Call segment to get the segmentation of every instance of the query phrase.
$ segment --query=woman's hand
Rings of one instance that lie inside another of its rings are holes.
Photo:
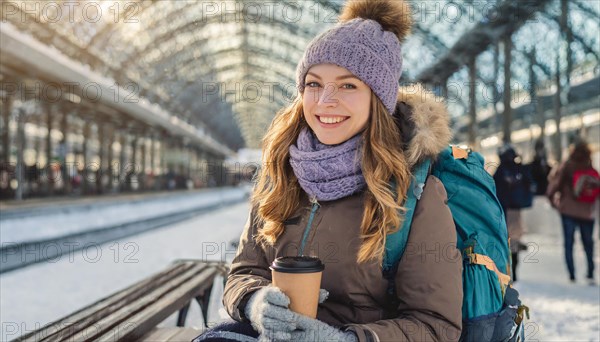
[[[260,335],[260,340],[290,340],[292,331],[296,330],[296,322],[299,315],[288,309],[291,300],[278,288],[273,286],[266,286],[254,293],[248,302],[245,309],[245,313],[254,328]]]
[[[260,335],[259,340],[264,341],[290,341],[294,336],[292,332],[297,332],[298,322],[309,318],[291,311],[288,307],[290,303],[289,299],[279,288],[272,286],[268,286],[259,290],[252,295],[245,308],[245,313],[254,328]],[[328,298],[329,292],[320,288],[318,302],[322,303]]]

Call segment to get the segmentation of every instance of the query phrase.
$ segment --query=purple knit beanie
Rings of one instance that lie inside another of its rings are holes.
[[[411,23],[410,16],[410,10],[404,1],[394,0],[349,0],[344,8],[340,17],[341,23],[319,35],[310,42],[297,68],[296,75],[297,88],[301,93],[305,90],[304,83],[307,72],[313,66],[318,64],[329,63],[343,67],[347,69],[369,86],[382,102],[390,114],[394,113],[402,68],[401,42],[409,32]]]

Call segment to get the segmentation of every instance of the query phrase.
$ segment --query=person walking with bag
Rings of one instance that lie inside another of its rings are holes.
[[[574,235],[575,231],[578,227],[587,260],[587,280],[590,285],[595,285],[594,268],[594,243],[593,239],[594,217],[594,206],[600,192],[598,171],[592,168],[591,151],[586,141],[578,140],[574,145],[568,159],[550,172],[549,183],[546,195],[549,199],[551,204],[561,215],[563,231],[565,259],[570,281],[575,283],[576,277],[573,255]]]
[[[194,341],[251,341],[256,340],[333,341],[390,341],[394,340],[449,341],[460,339],[462,323],[462,256],[456,246],[457,236],[444,185],[434,176],[428,177],[413,217],[406,252],[399,263],[395,278],[394,297],[390,300],[389,283],[382,273],[386,236],[397,230],[403,220],[401,208],[411,181],[411,168],[426,158],[433,158],[448,146],[451,137],[448,114],[443,103],[418,87],[399,92],[399,81],[402,69],[401,45],[410,28],[410,10],[407,4],[399,0],[375,1],[347,1],[340,18],[341,22],[317,37],[310,43],[297,68],[298,99],[276,115],[263,141],[263,163],[252,196],[252,208],[225,286],[223,302],[233,321],[213,328]],[[290,300],[280,289],[272,285],[270,265],[278,256],[316,255],[325,264],[321,284],[322,289],[316,319],[297,314],[289,309]]]

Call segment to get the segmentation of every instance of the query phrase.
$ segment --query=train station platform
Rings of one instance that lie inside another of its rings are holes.
[[[219,207],[196,217],[154,230],[76,251],[20,269],[3,274],[0,278],[0,286],[3,293],[10,293],[0,304],[4,336],[0,336],[0,340],[11,339],[70,313],[111,293],[126,287],[162,269],[177,259],[194,259],[230,262],[236,253],[235,245],[246,221],[249,209],[247,200],[233,204]],[[518,281],[514,286],[521,292],[523,302],[531,308],[531,317],[526,326],[526,333],[531,340],[550,341],[596,340],[598,335],[600,288],[588,285],[581,275],[575,284],[569,282],[563,259],[561,226],[558,214],[549,206],[545,198],[536,198],[533,208],[523,211],[527,232],[523,240],[528,246],[528,251],[522,253]],[[209,317],[213,323],[227,317],[221,305],[222,288],[217,280],[211,299]],[[189,328],[202,329],[202,315],[197,307],[191,306],[187,322]],[[575,251],[575,261],[579,276],[585,261],[580,241],[576,240]],[[171,316],[158,327],[171,327],[175,325],[176,316]],[[593,237],[597,247],[599,242],[597,222]],[[600,264],[599,254],[595,254],[596,265]],[[39,216],[41,225],[44,219]]]
[[[81,195],[45,197],[26,199],[28,200],[0,200],[0,220],[23,215],[37,215],[50,213],[54,211],[73,211],[82,208],[99,207],[124,203],[133,203],[151,200],[167,200],[172,197],[184,196],[194,194],[208,193],[219,189],[213,188],[200,188],[202,189],[178,190],[168,190],[152,192],[134,192],[110,193],[99,195],[81,196]]]

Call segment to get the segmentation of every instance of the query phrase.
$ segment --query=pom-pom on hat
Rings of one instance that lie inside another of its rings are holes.
[[[339,18],[341,22],[318,36],[310,42],[296,70],[296,79],[297,87],[300,92],[304,91],[304,83],[307,72],[313,65],[326,63],[330,63],[346,68],[370,87],[383,103],[390,114],[394,113],[402,68],[401,44],[410,31],[411,24],[410,9],[407,3],[402,0],[348,0]]]

